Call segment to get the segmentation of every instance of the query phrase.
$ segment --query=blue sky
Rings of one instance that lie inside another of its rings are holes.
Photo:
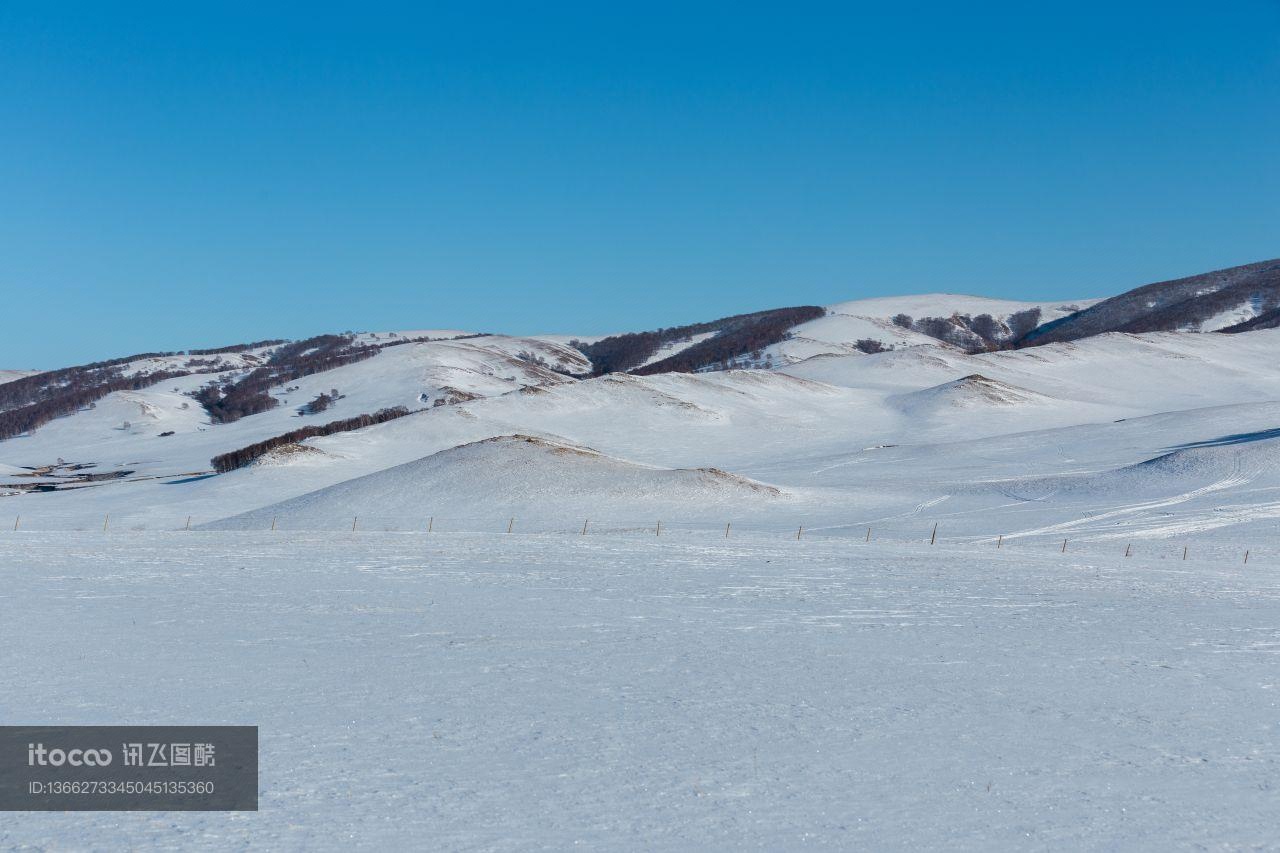
[[[1280,255],[1280,3],[1239,3],[511,4],[11,4],[0,6],[0,286],[5,308],[0,367],[51,367],[144,350],[175,349],[347,329],[458,327],[489,331],[593,333],[651,328],[769,307],[941,289],[1026,299],[1100,296],[1156,280]]]

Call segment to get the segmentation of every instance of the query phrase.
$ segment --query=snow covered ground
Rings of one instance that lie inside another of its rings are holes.
[[[1280,647],[1280,372],[1274,357],[1280,332],[1111,334],[1028,349],[968,354],[894,325],[888,311],[927,309],[940,298],[845,304],[779,346],[774,369],[587,378],[584,357],[558,338],[482,337],[412,343],[272,389],[280,407],[218,425],[188,396],[208,373],[123,392],[0,444],[0,720],[28,723],[253,723],[262,727],[262,811],[256,814],[9,815],[0,820],[0,848],[583,849],[1138,849],[1276,847],[1277,659]],[[398,405],[419,411],[382,424],[284,445],[245,467],[214,476],[209,457],[303,426]],[[900,348],[868,356],[855,343],[878,328]],[[299,415],[302,403],[337,388],[332,416]],[[1007,317],[1026,304],[954,304]]]
[[[1094,543],[1063,553],[1043,543],[899,542],[783,535],[637,531],[580,535],[264,532],[0,532],[0,714],[7,721],[49,724],[235,723],[261,726],[261,811],[254,813],[10,813],[0,820],[0,847],[8,849],[707,849],[1242,849],[1276,845],[1280,756],[1280,552],[1243,562],[1225,540],[1183,559],[1165,542],[1124,558],[1117,544]]]

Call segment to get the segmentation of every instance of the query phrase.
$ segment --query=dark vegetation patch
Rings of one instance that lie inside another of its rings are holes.
[[[322,335],[281,346],[273,352],[267,363],[235,381],[207,385],[194,394],[214,423],[229,423],[276,407],[280,402],[268,393],[270,388],[306,376],[330,370],[370,358],[378,353],[379,347],[355,343],[351,335]]]
[[[404,407],[394,407],[380,410],[372,414],[365,414],[320,425],[303,427],[211,458],[211,465],[217,473],[225,473],[248,465],[275,449],[286,445],[295,444],[309,438],[329,435],[358,429],[382,423],[409,415],[411,411]]]
[[[297,412],[301,415],[308,415],[317,414],[327,410],[339,399],[340,395],[336,394],[336,388],[334,393],[321,393],[316,398],[300,407]]]
[[[97,401],[116,391],[138,390],[166,380],[186,375],[186,372],[163,371],[135,376],[124,376],[116,366],[99,367],[88,366],[81,368],[70,368],[39,374],[0,384],[0,440],[12,438],[31,431],[59,417],[71,414],[83,408],[95,405]]]
[[[594,376],[629,371],[639,374],[670,372],[686,372],[726,363],[731,359],[754,352],[785,339],[790,329],[798,324],[823,317],[826,311],[818,306],[799,306],[738,315],[709,322],[612,336],[588,345],[577,341],[570,342],[592,362]],[[663,346],[684,341],[714,331],[715,336],[659,361],[641,368],[642,364]]]
[[[826,309],[816,306],[802,306],[768,311],[735,319],[713,337],[693,345],[669,357],[632,371],[640,376],[668,372],[692,372],[701,368],[713,366],[727,366],[731,359],[756,352],[786,339],[791,328],[802,323],[823,317]]]
[[[958,347],[969,353],[997,350],[1009,346],[1038,327],[1042,314],[1041,309],[1037,307],[1014,313],[1003,321],[987,313],[975,315],[955,313],[948,317],[926,317],[915,319],[905,314],[896,315],[891,319],[895,325],[918,332]]]
[[[375,355],[380,348],[441,339],[424,337],[409,338],[397,336],[374,345],[355,344],[353,334],[323,335],[292,343],[279,338],[204,349],[146,352],[31,375],[0,384],[0,440],[13,438],[36,429],[55,419],[95,405],[97,401],[116,391],[141,390],[172,379],[195,374],[224,372],[229,367],[217,356],[242,352],[250,363],[263,360],[248,350],[277,346],[261,366],[235,381],[210,385],[193,395],[199,400],[215,423],[227,423],[278,405],[266,390],[275,384],[355,362]],[[122,369],[131,362],[183,355],[190,355],[180,369],[159,370],[126,377]],[[454,336],[450,340],[484,337],[487,332]]]

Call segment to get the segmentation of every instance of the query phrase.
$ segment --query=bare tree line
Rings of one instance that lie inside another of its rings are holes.
[[[225,473],[250,464],[273,450],[286,445],[296,444],[307,438],[325,436],[372,426],[412,414],[410,410],[404,407],[384,408],[372,414],[365,414],[324,424],[304,427],[215,456],[211,460],[211,465],[217,473]]]

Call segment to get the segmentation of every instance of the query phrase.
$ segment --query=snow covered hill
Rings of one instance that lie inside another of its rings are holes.
[[[1001,300],[955,294],[938,293],[913,296],[876,298],[839,303],[827,307],[827,316],[796,327],[791,338],[766,350],[765,356],[775,363],[788,364],[818,355],[863,353],[921,345],[950,347],[966,350],[980,350],[1011,342],[1039,325],[1066,317],[1093,304],[1099,300],[1080,300],[1058,303],[1038,303]]]
[[[267,341],[216,350],[148,354],[0,383],[1,418],[36,424],[0,441],[0,508],[28,528],[101,528],[105,516],[142,528],[234,522],[322,528],[357,515],[387,527],[406,519],[465,517],[491,530],[495,517],[517,516],[557,530],[587,518],[813,526],[849,531],[864,524],[915,531],[924,518],[942,519],[968,535],[1043,535],[1063,528],[1092,535],[1155,535],[1261,523],[1275,512],[1262,480],[1232,474],[1248,450],[1191,451],[1237,435],[1265,435],[1280,424],[1280,328],[1228,335],[1181,332],[1109,333],[1032,347],[984,350],[940,340],[933,320],[946,317],[953,334],[999,337],[1026,324],[1071,317],[1088,303],[1022,303],[937,294],[840,303],[788,328],[783,325],[814,310],[763,312],[665,332],[576,341],[560,336],[516,337],[427,330],[324,336],[304,342]],[[754,369],[649,372],[711,343],[778,333],[786,338],[745,357]],[[1187,447],[1212,489],[1184,488],[1162,460]],[[591,353],[623,367],[602,374]],[[51,400],[67,408],[34,418]]]
[[[1147,285],[1096,303],[1073,315],[1057,318],[1024,334],[1020,341],[1025,344],[1039,344],[1078,339],[1106,332],[1199,331],[1243,331],[1280,326],[1280,260],[1269,260],[1175,280]]]
[[[0,384],[6,383],[18,379],[28,376],[33,375],[39,371],[32,370],[0,370]]]
[[[338,527],[363,515],[367,524],[405,528],[422,527],[442,509],[450,514],[439,518],[440,529],[447,529],[447,522],[495,521],[517,512],[523,525],[532,520],[557,522],[594,516],[615,523],[621,519],[654,521],[664,514],[680,518],[709,517],[718,519],[772,503],[783,496],[782,490],[713,468],[674,470],[629,462],[583,447],[526,435],[504,435],[454,447],[413,462],[402,464],[208,525],[212,529],[264,529],[270,524],[282,528],[315,529],[316,525]]]

